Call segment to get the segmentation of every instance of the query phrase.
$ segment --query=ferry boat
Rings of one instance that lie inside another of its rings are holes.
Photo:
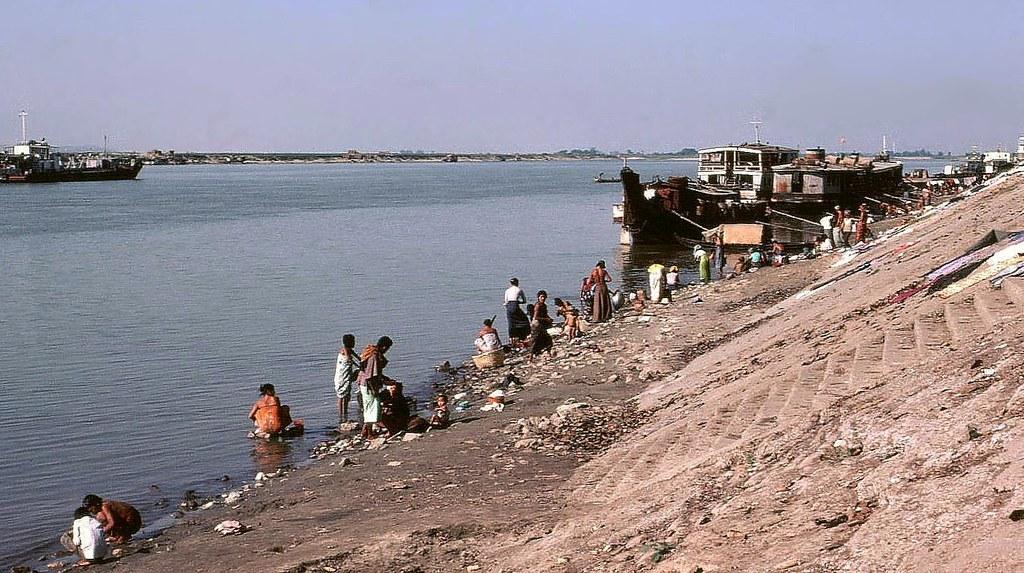
[[[772,167],[794,161],[798,156],[798,150],[787,147],[770,145],[758,142],[700,149],[697,173],[699,180],[713,186],[731,186],[739,191],[740,199],[750,201],[767,198],[771,195],[772,185]]]

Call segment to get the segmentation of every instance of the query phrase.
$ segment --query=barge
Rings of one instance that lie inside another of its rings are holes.
[[[743,244],[758,244],[772,238],[791,244],[809,244],[822,230],[813,223],[837,206],[855,210],[863,201],[870,201],[874,207],[898,200],[903,183],[902,162],[891,160],[886,153],[871,157],[858,154],[828,155],[820,148],[809,149],[802,158],[796,149],[756,142],[701,149],[696,179],[676,177],[642,183],[640,176],[627,166],[622,169],[623,198],[620,243],[625,245],[671,243],[691,244],[704,240],[709,232],[722,225],[746,224]],[[762,234],[748,232],[759,224]]]

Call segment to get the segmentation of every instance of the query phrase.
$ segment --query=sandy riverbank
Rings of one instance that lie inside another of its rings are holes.
[[[995,291],[984,281],[946,299],[926,292],[894,305],[888,298],[968,248],[989,228],[1024,229],[1024,178],[1017,176],[943,209],[936,209],[868,248],[694,288],[704,302],[652,306],[643,320],[627,313],[589,333],[586,346],[560,346],[557,358],[539,366],[512,365],[477,381],[471,419],[446,430],[379,450],[340,454],[268,482],[233,505],[195,513],[115,566],[119,571],[605,571],[1014,571],[1024,559],[1019,509],[1024,509],[1019,429],[1024,410],[1021,340],[1024,329],[1024,289],[1014,281]],[[525,383],[503,412],[477,412],[485,393],[511,369]],[[224,519],[235,519],[253,528],[240,536],[220,537],[212,528]],[[814,292],[799,292],[821,279],[846,277]]]
[[[474,565],[471,555],[451,554],[449,544],[468,536],[479,542],[512,526],[524,532],[553,525],[564,507],[563,486],[578,466],[601,453],[647,418],[637,412],[635,397],[646,383],[673,371],[728,336],[733,323],[817,276],[812,264],[800,264],[692,290],[704,297],[711,293],[718,302],[695,304],[682,295],[671,305],[650,306],[642,319],[634,310],[623,311],[610,323],[594,326],[579,344],[559,343],[556,357],[539,365],[526,365],[518,355],[502,368],[470,375],[455,385],[469,389],[472,408],[458,416],[463,421],[444,431],[435,431],[413,441],[392,443],[380,450],[342,451],[303,469],[270,480],[246,493],[238,503],[188,514],[182,522],[154,540],[139,542],[115,566],[120,571],[248,571],[256,561],[273,570],[313,570],[302,563],[327,559],[323,565],[340,570],[376,570],[374,545],[406,539],[418,548],[415,555],[394,556],[428,570],[449,570]],[[524,383],[509,390],[510,402],[503,412],[479,412],[487,392],[502,384],[507,373],[515,373]],[[222,537],[211,531],[223,519],[237,519],[254,529],[238,537]],[[751,289],[769,275],[783,282],[754,297]],[[550,419],[560,405],[565,415]]]

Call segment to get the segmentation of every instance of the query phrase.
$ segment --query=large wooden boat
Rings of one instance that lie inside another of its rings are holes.
[[[902,184],[902,163],[890,160],[886,153],[872,158],[856,154],[826,155],[823,149],[810,149],[802,158],[794,148],[767,145],[758,142],[701,149],[696,181],[682,176],[642,183],[639,176],[626,165],[622,169],[623,209],[620,244],[665,243],[689,243],[703,240],[706,233],[719,225],[738,224],[758,224],[764,226],[765,234],[788,243],[809,243],[820,230],[814,223],[837,206],[852,210],[868,199],[874,208],[888,201],[898,201]]]

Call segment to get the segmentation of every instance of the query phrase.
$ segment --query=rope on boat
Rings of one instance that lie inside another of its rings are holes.
[[[671,212],[684,221],[699,228],[702,231],[708,231],[709,229],[693,221],[674,211],[669,211]]]
[[[778,214],[787,217],[816,226],[820,226],[819,222],[812,221],[796,216],[789,214],[772,207],[771,211],[772,214]]]
[[[792,231],[797,232],[804,234],[811,233],[805,229],[800,229],[777,224],[769,223],[762,221],[755,221],[756,223],[767,226],[773,228],[778,228]]]

